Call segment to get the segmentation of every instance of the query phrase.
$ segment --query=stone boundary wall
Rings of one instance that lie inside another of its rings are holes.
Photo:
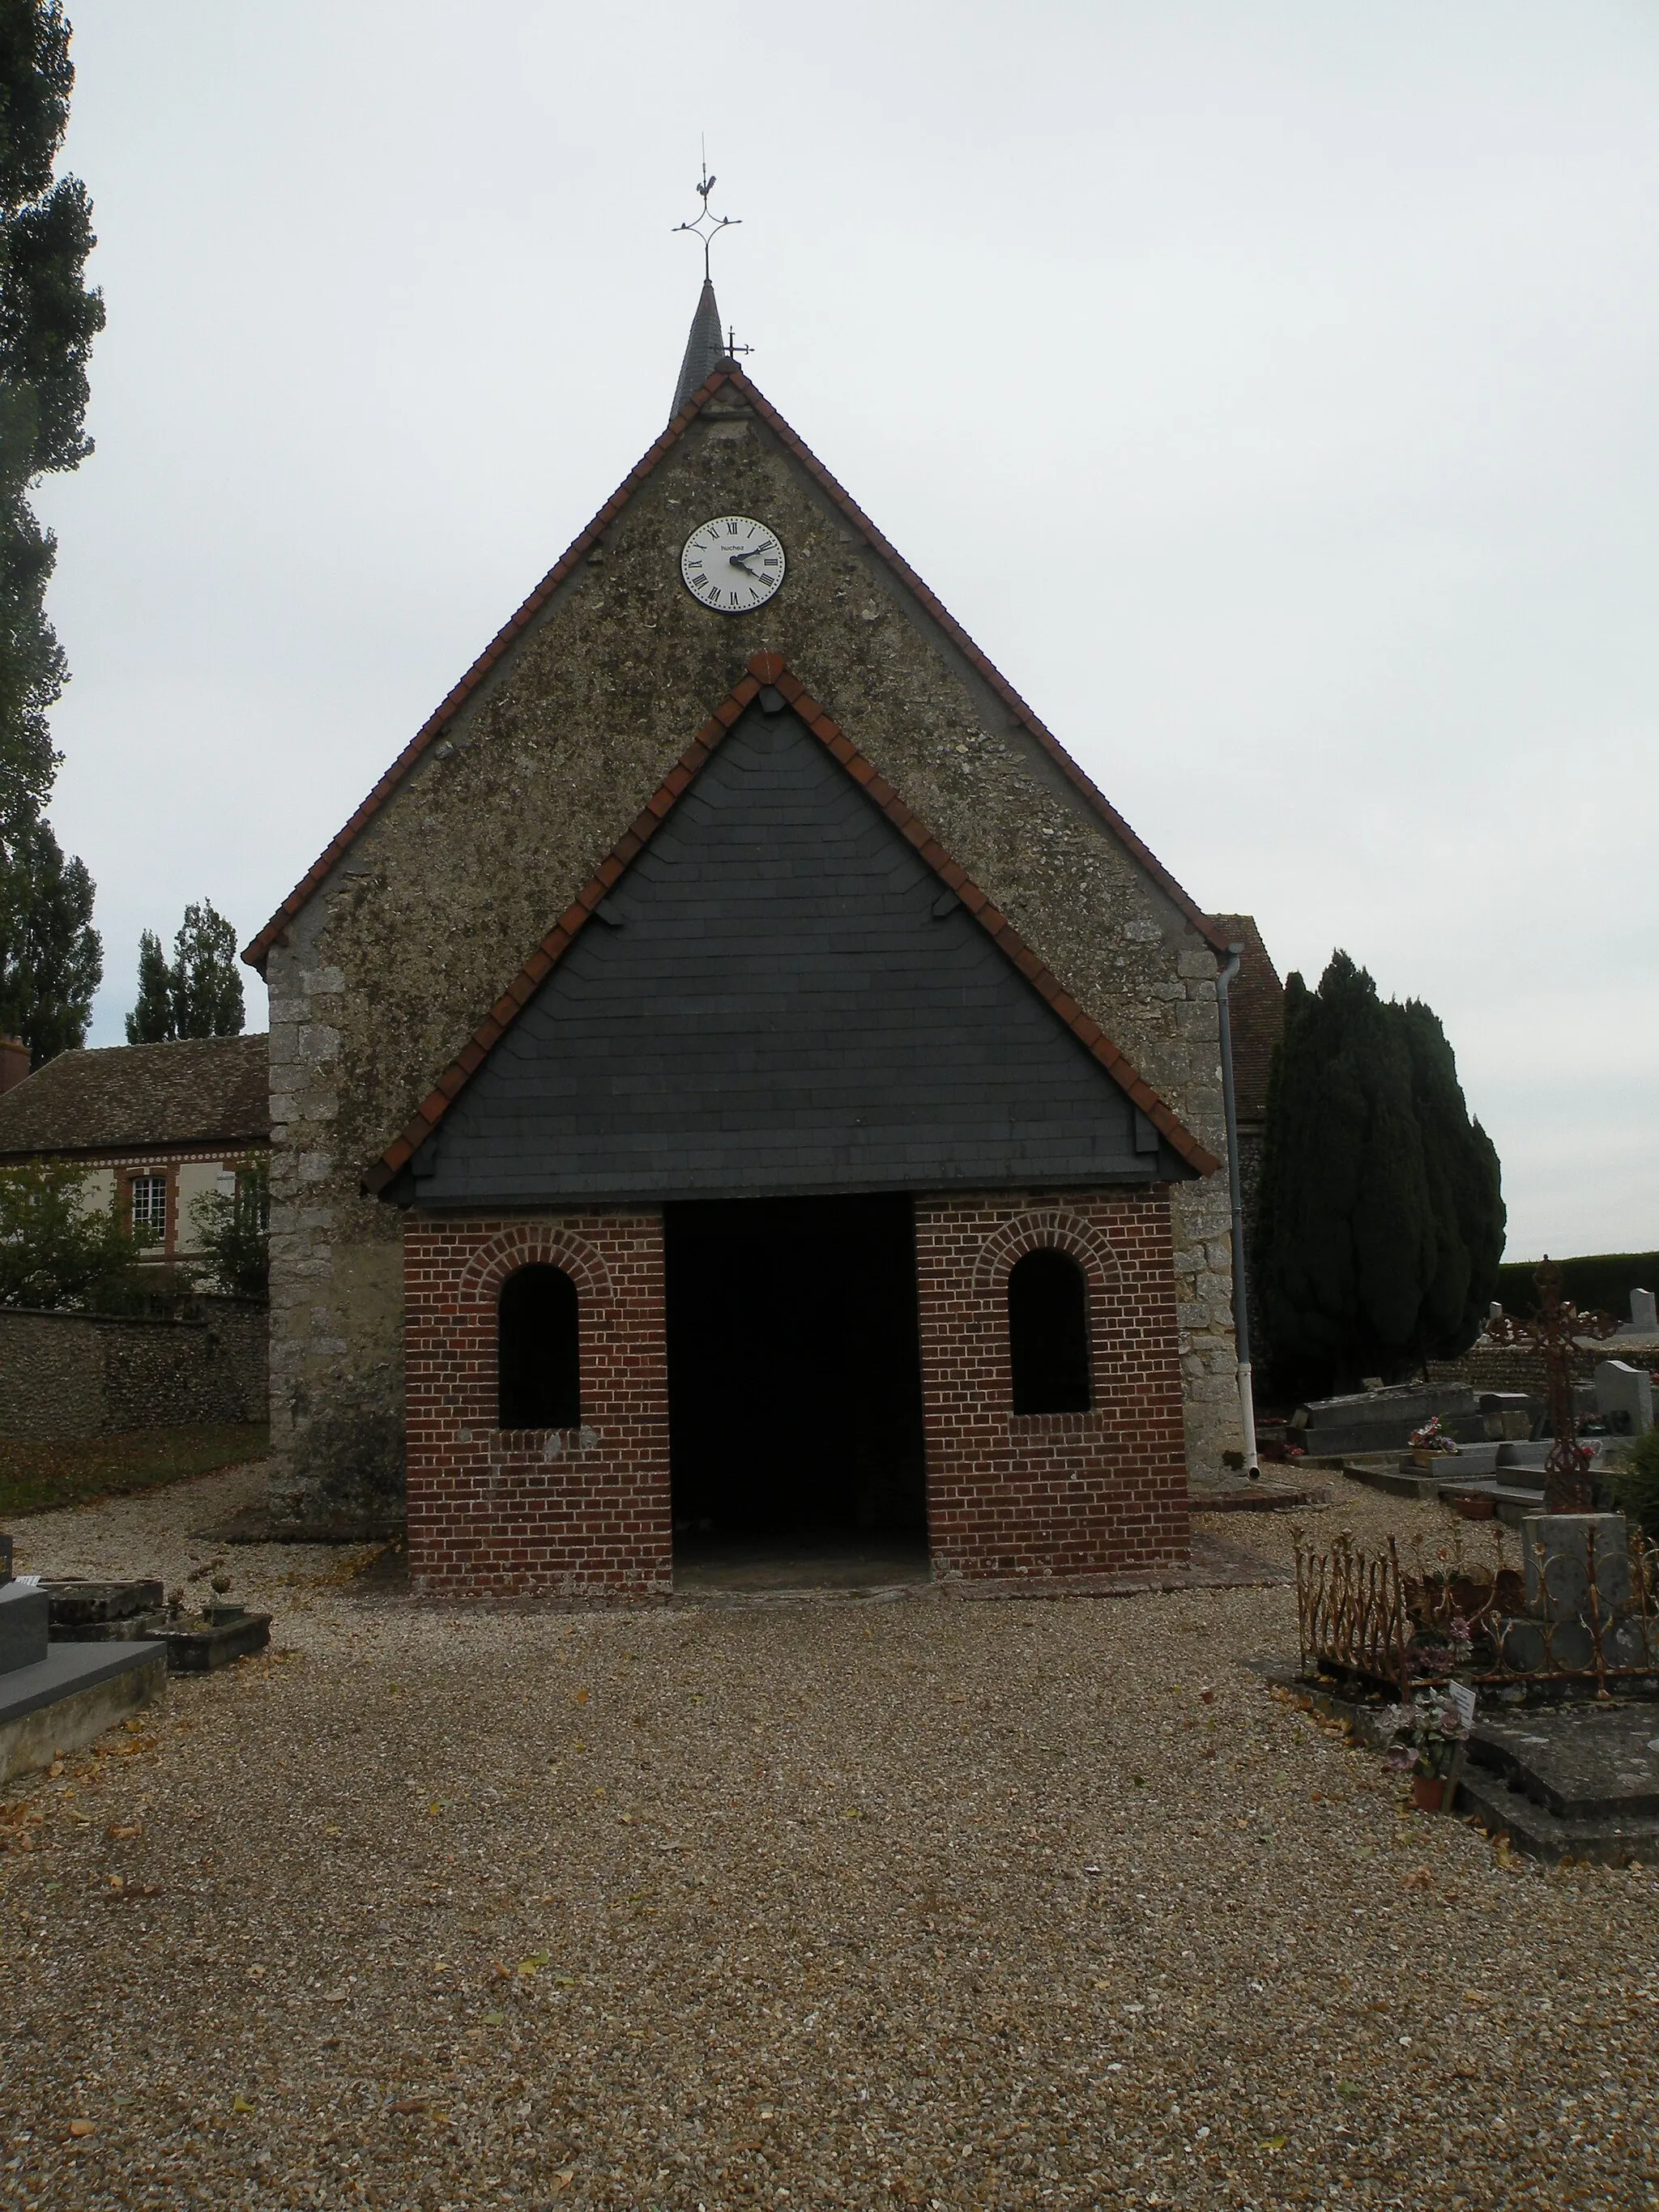
[[[1168,1194],[1067,1192],[1060,1198],[1013,1194],[918,1198],[915,1221],[931,1547],[937,1575],[970,1577],[1079,1576],[1188,1562],[1190,1543],[1181,1355]],[[1093,1407],[1086,1413],[1015,1415],[1007,1322],[1007,1277],[1019,1257],[1042,1247],[1062,1249],[1077,1260],[1088,1285]]]
[[[202,1299],[200,1319],[181,1320],[122,1317],[0,1307],[0,1441],[84,1440],[142,1430],[261,1421],[268,1403],[268,1312],[262,1304],[232,1299]]]

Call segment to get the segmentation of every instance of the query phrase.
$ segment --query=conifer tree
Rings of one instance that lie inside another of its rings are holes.
[[[1367,1371],[1397,1376],[1430,1357],[1450,1356],[1471,1343],[1495,1284],[1504,1227],[1498,1160],[1488,1137],[1468,1116],[1451,1050],[1437,1017],[1423,1004],[1381,1002],[1370,976],[1338,951],[1314,993],[1294,974],[1287,980],[1285,1027],[1270,1078],[1254,1251],[1279,1389],[1350,1387]]]
[[[140,936],[138,1002],[125,1021],[128,1041],[134,1043],[237,1035],[244,1029],[245,1005],[234,928],[207,901],[188,905],[175,939],[172,962],[167,960],[158,935],[146,929]]]
[[[169,1041],[176,1036],[173,1005],[171,971],[158,934],[146,928],[141,933],[138,968],[138,999],[136,1006],[125,1018],[126,1037],[130,1043],[146,1043]]]
[[[93,885],[81,861],[64,858],[43,817],[58,766],[46,718],[65,682],[65,662],[44,607],[57,548],[29,507],[29,492],[44,474],[73,469],[92,449],[82,431],[90,342],[105,320],[101,297],[84,285],[84,265],[94,243],[89,199],[78,179],[52,179],[52,167],[66,127],[74,74],[69,57],[70,29],[58,0],[0,0],[0,1020],[30,1043],[36,1062],[82,1042],[101,965],[101,946],[90,925]]]

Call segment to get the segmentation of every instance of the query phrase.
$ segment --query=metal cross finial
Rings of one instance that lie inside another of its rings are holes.
[[[741,224],[741,219],[726,216],[714,217],[708,208],[708,198],[719,179],[708,173],[705,144],[702,157],[701,182],[695,187],[702,202],[699,217],[675,227],[675,233],[687,232],[698,237],[704,248],[706,281],[710,277],[709,253],[713,238],[726,228]]]
[[[1577,1443],[1573,1371],[1574,1354],[1583,1339],[1601,1340],[1614,1334],[1620,1324],[1611,1316],[1597,1310],[1583,1310],[1562,1297],[1563,1279],[1560,1269],[1546,1256],[1533,1277],[1538,1297],[1538,1310],[1528,1319],[1513,1318],[1497,1309],[1484,1331],[1487,1342],[1535,1349],[1544,1358],[1553,1445],[1546,1463],[1545,1510],[1550,1513],[1584,1513],[1593,1510],[1592,1491],[1587,1471],[1592,1452]]]

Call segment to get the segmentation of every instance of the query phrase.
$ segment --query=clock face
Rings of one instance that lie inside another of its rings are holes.
[[[726,515],[706,521],[688,538],[681,556],[681,574],[687,587],[706,607],[726,615],[742,614],[763,605],[775,594],[784,578],[787,564],[781,544],[768,526],[744,515]]]

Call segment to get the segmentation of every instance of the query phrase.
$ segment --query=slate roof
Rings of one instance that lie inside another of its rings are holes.
[[[685,409],[715,368],[728,360],[712,281],[706,277],[690,332],[671,410],[671,422]]]
[[[1150,1121],[827,747],[771,691],[744,714],[420,1150],[396,1192],[426,1206],[502,1206],[896,1190],[1156,1182],[1191,1174]]]
[[[0,1097],[0,1158],[129,1152],[204,1146],[264,1146],[270,1142],[267,1036],[260,1033],[232,1037],[65,1051]]]
[[[1243,945],[1240,969],[1230,989],[1237,1113],[1241,1121],[1260,1120],[1265,1114],[1273,1050],[1283,1032],[1285,989],[1252,915],[1217,915],[1210,919],[1224,942]]]
[[[1203,1176],[1220,1165],[1060,984],[1000,913],[793,674],[779,654],[763,652],[750,657],[749,672],[721,703],[583,890],[537,948],[395,1140],[365,1171],[364,1186],[383,1193],[419,1151],[571,947],[720,745],[766,686],[775,691],[927,865],[943,889],[953,892],[984,933],[1188,1167]]]
[[[1139,837],[1051,732],[742,370],[724,362],[708,378],[610,499],[406,746],[243,954],[243,960],[263,975],[265,960],[287,928],[421,758],[532,624],[586,553],[699,413],[723,392],[749,405],[853,526],[861,540],[892,572],[1058,767],[1059,770],[1194,928],[1219,951],[1224,942],[1185,890]]]

